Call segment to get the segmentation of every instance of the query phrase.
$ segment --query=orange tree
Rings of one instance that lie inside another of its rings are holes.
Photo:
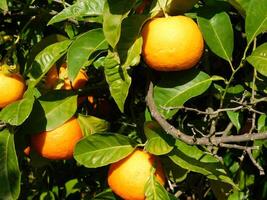
[[[228,199],[232,200],[247,199],[267,199],[266,161],[267,135],[267,85],[267,0],[96,0],[50,0],[46,1],[34,0],[0,0],[0,175],[0,199],[92,199],[97,200],[114,199],[160,199],[165,200],[182,199]],[[75,86],[82,71],[84,77],[80,85]],[[48,79],[56,82],[52,87],[46,84]],[[75,119],[75,126],[68,125]],[[61,76],[61,66],[64,66],[64,72]]]

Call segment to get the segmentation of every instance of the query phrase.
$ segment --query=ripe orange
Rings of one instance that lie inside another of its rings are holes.
[[[32,134],[31,140],[31,144],[34,149],[42,157],[54,160],[58,160],[69,159],[73,157],[74,148],[76,144],[83,136],[80,126],[76,118],[73,117],[62,125],[53,130],[49,131],[45,131],[41,133],[33,135]]]
[[[67,68],[66,62],[60,67],[59,72],[55,65],[50,69],[46,76],[45,83],[46,87],[50,89],[56,89],[54,88],[60,89],[71,90],[72,88],[76,90],[77,89],[84,87],[88,80],[88,77],[84,70],[80,70],[80,71],[74,81],[71,83],[68,77]]]
[[[9,104],[18,100],[22,98],[26,88],[26,86],[25,82],[23,78],[20,74],[10,74],[8,75],[2,72],[0,72],[0,108],[3,108]]]
[[[198,26],[191,18],[184,16],[175,16],[173,17],[159,18],[155,18],[147,22],[144,26],[142,30],[143,44],[142,51],[142,55],[144,59],[148,66],[156,70],[161,71],[176,71],[189,69],[196,65],[199,61],[203,53],[204,45],[203,37]]]
[[[126,200],[145,200],[145,193],[144,188],[147,181],[150,176],[151,171],[151,167],[155,164],[156,166],[156,170],[155,175],[160,184],[164,185],[165,181],[165,177],[163,169],[159,160],[155,156],[144,151],[140,149],[136,149],[132,154],[125,158],[117,162],[110,165],[108,173],[108,183],[110,187],[117,195]]]

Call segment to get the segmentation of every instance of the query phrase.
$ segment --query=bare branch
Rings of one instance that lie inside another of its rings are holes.
[[[154,83],[150,82],[146,98],[147,105],[149,108],[152,116],[168,134],[172,135],[175,138],[180,139],[186,143],[191,145],[195,144],[200,145],[215,146],[219,146],[219,144],[224,143],[230,143],[245,142],[250,141],[267,139],[267,134],[266,132],[262,133],[256,133],[252,134],[246,133],[247,134],[237,135],[223,136],[219,137],[215,135],[209,138],[205,137],[198,138],[194,136],[191,136],[187,135],[174,127],[170,124],[162,117],[158,111],[154,101],[153,98],[153,84]]]
[[[258,168],[260,175],[265,175],[265,171],[264,170],[257,162],[254,158],[252,154],[251,149],[250,148],[246,150],[247,153],[249,157],[254,165],[255,166]]]

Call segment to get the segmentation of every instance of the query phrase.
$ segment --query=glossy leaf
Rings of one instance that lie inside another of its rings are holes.
[[[260,73],[265,76],[267,76],[267,67],[266,69],[267,63],[267,43],[265,43],[255,49],[252,54],[248,57],[247,56],[247,61]],[[266,20],[267,22],[267,17]]]
[[[109,123],[106,121],[102,119],[92,116],[87,116],[79,114],[78,117],[79,122],[81,125],[82,131],[83,129],[83,134],[86,136],[96,133],[98,133],[107,131],[109,127]]]
[[[110,44],[114,49],[120,38],[121,32],[121,24],[123,20],[127,17],[130,10],[133,6],[135,2],[136,1],[130,0],[107,0],[107,1],[104,7],[103,22],[103,26],[104,34],[109,44]]]
[[[240,112],[228,111],[227,110],[227,114],[229,118],[236,128],[237,130],[237,132],[239,132],[241,128],[241,114]]]
[[[261,33],[267,30],[267,0],[251,0],[247,13],[247,15],[245,23],[245,27],[247,39],[248,44],[249,44]]]
[[[10,104],[0,111],[0,120],[5,121],[3,122],[8,123],[15,126],[21,125],[29,116],[32,110],[33,105],[35,100],[33,96],[32,97],[24,98],[11,104]]]
[[[119,108],[122,113],[124,110],[124,104],[128,94],[131,83],[131,78],[128,73],[125,67],[123,67],[120,65],[118,56],[115,54],[110,54],[105,58],[104,65],[104,71],[107,82],[109,85],[110,90],[111,94]]]
[[[49,70],[52,66],[62,55],[66,53],[67,49],[71,43],[73,41],[69,40],[64,40],[66,41],[59,42],[51,45],[47,47],[38,54],[35,59],[33,63],[29,74],[28,75],[30,78],[30,87],[34,87],[42,78]]]
[[[208,179],[216,180],[227,183],[233,186],[233,187],[237,187],[236,186],[232,180],[228,177],[227,173],[224,168],[224,167],[216,158],[211,155],[204,152],[197,148],[197,146],[191,146],[186,144],[179,140],[176,140],[176,147],[169,154],[169,158],[175,163],[181,167],[185,169],[205,175]]]
[[[33,108],[33,110],[28,119],[24,125],[24,128],[31,130],[31,133],[37,133],[46,130],[48,131],[53,129],[64,123],[74,115],[77,109],[77,95],[72,94],[67,91],[53,91],[35,101]]]
[[[145,186],[145,194],[146,200],[170,200],[168,193],[165,189],[157,180],[154,174],[155,173],[155,169],[154,167],[151,171],[149,178],[146,183]]]
[[[1,179],[0,184],[0,195],[1,199],[15,200],[18,199],[20,191],[20,184],[21,176],[18,163],[14,141],[14,135],[11,133],[6,129],[4,129],[4,130],[0,132],[0,175]]]
[[[230,18],[226,12],[220,12],[222,13],[215,14],[212,18],[198,17],[198,22],[202,33],[205,40],[207,44],[211,50],[213,52],[218,56],[230,62],[231,62],[234,44],[234,38],[232,25],[230,19]]]
[[[144,126],[144,132],[148,140],[147,141],[145,144],[145,150],[155,155],[163,155],[168,153],[172,150],[175,143],[175,139],[171,136],[166,133],[160,126],[159,124],[154,121],[149,121],[151,122],[146,122]]]
[[[65,20],[69,18],[75,18],[80,17],[78,18],[89,16],[98,16],[103,14],[103,10],[106,0],[80,0],[82,1],[78,1],[72,5],[64,9],[59,13],[52,18],[48,23],[48,25]]]
[[[68,74],[68,75],[71,81],[75,81],[74,80],[78,74],[81,68],[84,67],[88,60],[91,55],[95,52],[101,50],[107,49],[108,45],[103,34],[102,29],[93,29],[77,37],[77,38],[72,44],[69,49],[67,53]]]
[[[169,74],[163,77],[155,87],[154,90],[154,99],[158,109],[161,114],[168,118],[174,115],[178,111],[178,107],[183,105],[187,101],[192,98],[200,95],[206,91],[214,80],[221,80],[217,77],[211,77],[207,74],[203,72],[195,70],[191,70],[189,71],[181,72]]]
[[[140,56],[142,48],[142,38],[140,37],[140,33],[142,25],[143,25],[148,18],[148,16],[142,15],[133,15],[135,16],[130,16],[123,20],[122,25],[121,37],[117,45],[117,49],[120,57],[121,63],[125,66],[133,66],[139,63],[140,61]]]
[[[89,168],[95,168],[107,165],[118,161],[124,158],[134,151],[134,148],[128,138],[128,137],[118,134],[108,133],[104,133],[100,134],[96,133],[88,136],[77,143],[74,154],[74,158],[81,164]]]
[[[108,189],[96,195],[93,199],[94,200],[117,200],[117,199],[111,189]]]

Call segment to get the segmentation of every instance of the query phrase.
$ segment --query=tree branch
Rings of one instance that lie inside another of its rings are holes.
[[[152,116],[168,134],[172,135],[175,139],[180,139],[186,143],[191,145],[195,144],[199,145],[214,146],[219,146],[219,144],[224,143],[232,143],[245,142],[250,141],[267,139],[267,132],[250,134],[248,133],[240,135],[220,136],[216,136],[216,134],[215,134],[211,137],[204,137],[198,138],[194,136],[189,136],[177,129],[166,121],[160,114],[158,111],[153,98],[153,84],[154,83],[150,82],[148,88],[148,90],[146,98],[146,102]]]

